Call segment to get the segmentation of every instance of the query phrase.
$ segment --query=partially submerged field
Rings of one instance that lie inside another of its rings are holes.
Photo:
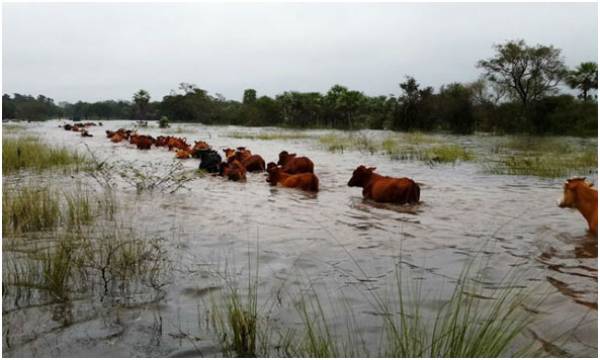
[[[163,148],[142,152],[129,145],[110,143],[102,131],[133,126],[131,121],[111,121],[91,130],[93,139],[62,130],[53,122],[3,126],[3,356],[351,356],[597,356],[597,241],[586,233],[581,215],[555,206],[565,177],[582,174],[597,183],[596,139],[471,136],[466,137],[374,131],[348,132],[319,130],[299,131],[270,128],[211,127],[185,124],[164,131],[152,126],[139,131],[152,134],[171,133],[210,143],[215,148],[245,146],[272,162],[283,149],[313,158],[322,188],[318,195],[267,186],[263,174],[249,175],[247,184],[233,183],[197,172],[198,160],[179,161]],[[421,204],[410,207],[384,206],[362,200],[360,189],[345,186],[354,168],[360,164],[375,166],[380,174],[411,177],[421,184]]]

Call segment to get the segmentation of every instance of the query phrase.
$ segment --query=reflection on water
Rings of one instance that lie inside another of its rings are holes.
[[[380,291],[393,277],[396,263],[414,279],[422,280],[423,292],[448,296],[445,285],[456,280],[469,259],[482,255],[486,260],[485,287],[497,288],[506,273],[513,268],[528,274],[518,285],[535,289],[546,300],[531,331],[549,355],[597,355],[597,240],[586,233],[586,223],[579,214],[555,206],[564,179],[487,175],[477,163],[459,163],[455,165],[428,165],[418,161],[395,161],[382,154],[365,154],[352,151],[327,153],[311,138],[276,140],[228,138],[227,133],[264,130],[188,125],[189,133],[177,134],[190,140],[207,140],[215,149],[244,146],[271,162],[284,149],[313,159],[322,190],[316,195],[267,185],[264,174],[249,174],[247,183],[233,183],[214,176],[194,176],[179,192],[139,191],[123,183],[117,192],[123,208],[116,221],[137,230],[141,236],[161,238],[173,267],[171,278],[158,295],[140,286],[119,299],[82,291],[67,304],[28,302],[3,296],[4,356],[210,356],[218,353],[201,319],[206,319],[206,301],[221,290],[223,272],[243,279],[247,275],[249,258],[260,263],[259,293],[266,298],[276,289],[305,286],[308,280],[333,304],[351,304],[363,329],[373,329],[380,319],[357,287]],[[106,121],[103,128],[91,128],[92,138],[84,138],[58,128],[57,122],[29,125],[29,130],[52,142],[86,151],[86,144],[101,160],[124,163],[155,175],[173,164],[174,153],[161,149],[138,151],[131,144],[113,144],[103,135],[104,130],[131,126],[131,122]],[[409,207],[363,201],[360,189],[346,187],[353,169],[360,164],[375,166],[382,175],[411,177],[421,185],[421,203]],[[485,149],[492,140],[488,137],[452,138],[473,148]],[[193,173],[199,161],[193,159],[181,161],[181,169]],[[438,295],[423,305],[432,309],[440,305]],[[571,336],[555,343],[559,336],[570,328],[577,328]],[[162,132],[156,127],[140,130],[155,136]],[[385,132],[367,131],[369,137],[385,137]],[[316,130],[303,132],[316,137],[328,131]],[[282,310],[281,322],[290,317]],[[15,254],[4,250],[5,257]],[[591,179],[597,184],[597,172]]]

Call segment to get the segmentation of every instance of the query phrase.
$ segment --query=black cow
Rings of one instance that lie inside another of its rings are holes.
[[[210,173],[219,173],[219,166],[222,160],[222,159],[218,152],[214,150],[210,149],[205,149],[198,151],[201,161],[198,169],[204,170]]]

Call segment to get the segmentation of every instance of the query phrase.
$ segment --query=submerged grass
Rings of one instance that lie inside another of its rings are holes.
[[[92,224],[96,217],[103,215],[112,220],[116,211],[116,199],[111,191],[105,191],[92,196],[89,190],[82,186],[75,186],[69,191],[60,191],[53,187],[42,185],[21,184],[13,187],[4,184],[2,191],[2,235],[22,234],[32,232],[53,230],[62,226],[70,229]]]
[[[451,296],[428,317],[423,307],[430,299],[421,292],[419,283],[406,283],[401,280],[400,269],[396,269],[395,296],[388,300],[371,291],[364,292],[373,308],[382,317],[380,347],[377,354],[369,353],[363,335],[356,324],[355,315],[349,307],[346,331],[336,332],[330,321],[340,318],[323,307],[314,289],[310,296],[297,295],[292,298],[299,322],[273,325],[270,312],[262,312],[263,307],[258,307],[258,277],[249,282],[248,293],[243,296],[235,288],[230,288],[225,306],[219,306],[213,301],[212,318],[225,356],[292,357],[485,357],[520,356],[528,354],[533,342],[517,346],[517,339],[525,335],[525,329],[534,322],[534,313],[523,310],[529,299],[529,292],[515,285],[515,278],[507,278],[493,290],[485,289],[479,279],[470,279],[474,269],[467,266],[455,284]],[[527,307],[535,308],[539,303]]]
[[[3,123],[2,128],[3,133],[12,133],[19,132],[25,129],[26,128],[25,125],[21,124],[4,124]]]
[[[467,161],[475,159],[473,153],[458,145],[452,144],[448,145],[442,145],[434,146],[425,150],[425,154],[423,158],[427,159],[428,161],[441,162],[454,162],[459,160],[462,161]]]
[[[424,299],[419,286],[414,290],[412,304],[407,303],[405,293],[407,288],[402,282],[397,274],[398,283],[397,287],[399,300],[395,306],[384,303],[381,310],[384,314],[384,323],[387,345],[382,356],[391,357],[487,357],[520,356],[525,355],[530,349],[530,343],[514,349],[514,342],[534,321],[533,315],[522,308],[528,300],[528,292],[514,286],[514,279],[506,278],[497,290],[485,291],[483,287],[469,278],[471,272],[468,265],[455,286],[450,299],[435,311],[433,318],[426,319],[422,310]]]
[[[252,133],[248,132],[234,131],[236,132],[231,132],[225,135],[228,137],[236,139],[268,140],[284,140],[305,139],[312,138],[312,135],[300,132],[268,132]]]
[[[33,231],[40,231],[54,228],[59,225],[61,215],[58,195],[54,193],[47,187],[23,187],[14,191],[7,189],[7,186],[3,186],[2,207],[2,229],[3,235],[13,232],[19,233]]]
[[[408,133],[401,136],[389,136],[381,141],[373,139],[364,134],[356,134],[344,135],[330,134],[319,137],[319,142],[330,152],[358,151],[373,154],[381,153],[389,156],[395,160],[416,160],[434,163],[452,163],[458,161],[469,161],[475,158],[472,152],[457,144],[440,144],[436,138],[419,133]]]
[[[487,163],[487,171],[494,174],[511,175],[527,175],[543,177],[564,177],[572,175],[580,175],[597,171],[597,148],[588,144],[578,144],[570,143],[563,139],[538,137],[515,137],[498,145],[492,149],[494,155]]]
[[[24,298],[33,301],[67,302],[82,294],[89,293],[122,298],[123,302],[135,301],[135,294],[141,286],[158,290],[162,286],[166,270],[166,254],[159,241],[142,239],[130,229],[126,229],[116,224],[110,226],[102,225],[92,227],[60,230],[47,235],[42,244],[27,241],[13,242],[7,262],[3,267],[3,298],[15,299],[15,303]]]
[[[2,169],[5,174],[10,174],[22,170],[31,170],[40,171],[52,168],[60,167],[78,170],[88,163],[85,156],[64,147],[58,147],[49,145],[43,142],[39,138],[28,136],[20,136],[13,138],[3,138],[2,149]]]
[[[176,126],[176,127],[163,128],[162,127],[161,132],[169,134],[177,134],[192,133],[196,133],[198,130],[193,127],[180,126]]]

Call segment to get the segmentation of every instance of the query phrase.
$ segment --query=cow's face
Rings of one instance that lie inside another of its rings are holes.
[[[223,151],[225,154],[226,158],[230,158],[234,156],[235,154],[235,150],[230,148],[225,148],[227,149],[223,149]]]
[[[370,178],[376,168],[375,167],[367,168],[362,165],[355,169],[351,178],[348,183],[348,186],[353,187],[363,187],[367,182]]]
[[[279,175],[279,169],[275,163],[271,162],[267,165],[267,176],[266,181],[272,185],[276,185],[278,181]]]
[[[277,165],[282,165],[283,167],[287,161],[287,157],[288,159],[289,153],[286,151],[281,151],[279,155],[279,159],[277,163]]]
[[[582,186],[587,187],[591,187],[593,184],[585,180],[585,178],[574,178],[566,181],[563,186],[563,197],[559,202],[558,206],[562,208],[567,207],[571,208],[576,206],[577,198],[577,189]]]

